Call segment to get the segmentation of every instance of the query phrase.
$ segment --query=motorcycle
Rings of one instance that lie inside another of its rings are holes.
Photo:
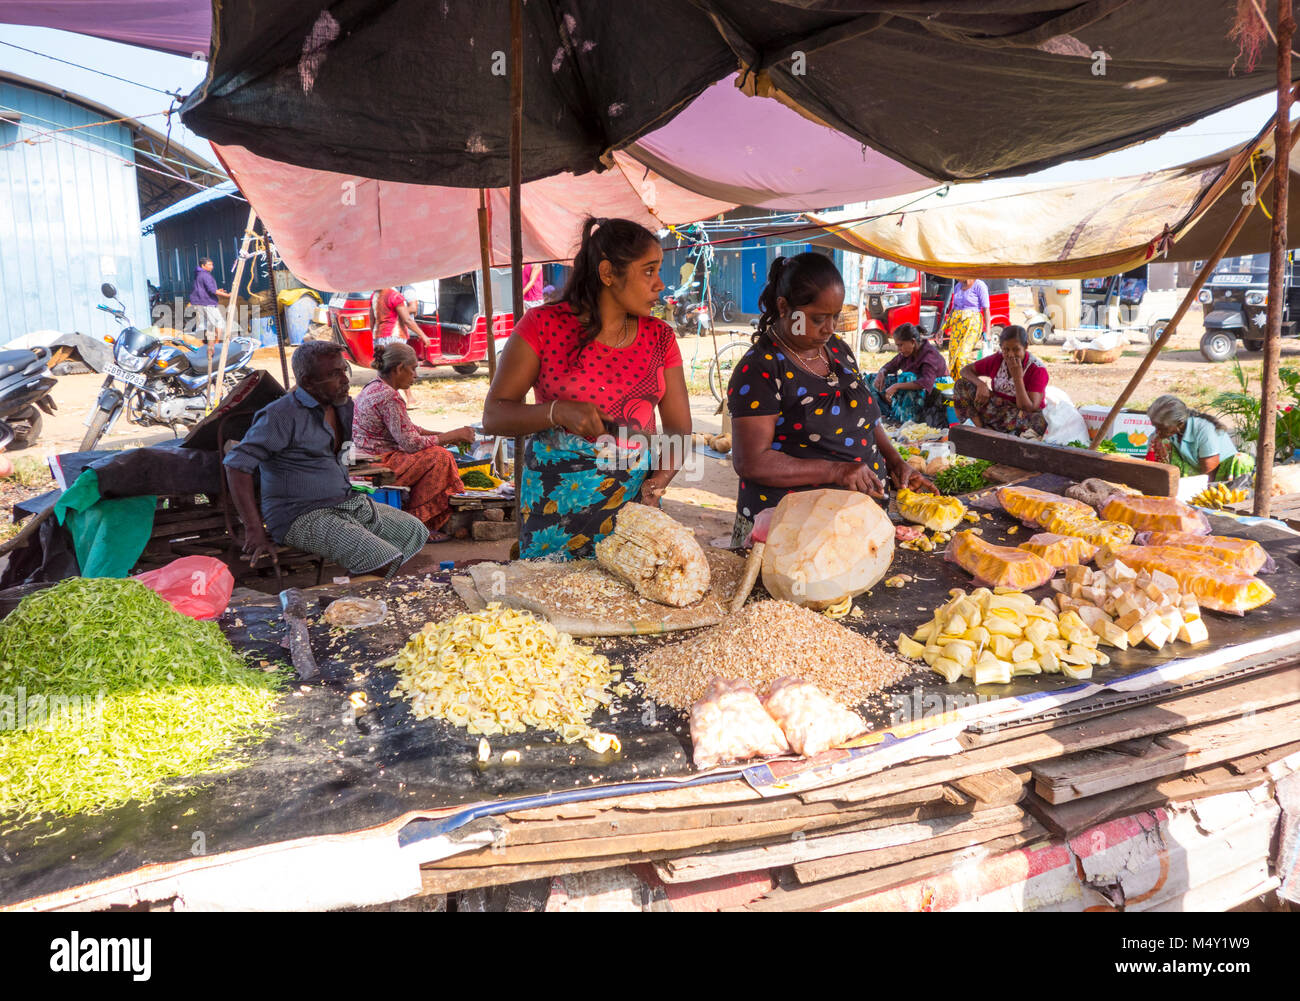
[[[0,351],[0,420],[9,430],[12,445],[19,450],[35,443],[42,428],[41,411],[52,415],[57,408],[49,394],[57,381],[49,371],[51,353],[48,347],[41,346],[28,349]]]
[[[672,324],[679,334],[686,335],[696,334],[700,336],[706,335],[710,328],[709,307],[700,300],[698,289],[699,283],[697,282],[666,291],[662,295],[666,321],[671,316]]]
[[[207,389],[216,379],[217,356],[215,351],[210,372],[207,352],[176,341],[164,341],[131,325],[113,284],[106,283],[100,288],[104,296],[117,302],[118,309],[102,303],[96,307],[112,315],[123,328],[116,336],[108,335],[104,340],[113,346],[113,362],[104,367],[105,378],[94,407],[86,419],[88,429],[81,444],[81,451],[92,451],[104,435],[110,432],[124,412],[131,423],[143,426],[166,426],[178,435],[177,427],[192,427],[208,414]],[[248,337],[237,337],[230,340],[223,394],[239,383],[247,374],[257,344]]]

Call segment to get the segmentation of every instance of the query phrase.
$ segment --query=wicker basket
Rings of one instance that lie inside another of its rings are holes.
[[[838,333],[848,332],[852,333],[857,331],[859,324],[859,307],[855,304],[845,304],[836,320],[834,329]]]

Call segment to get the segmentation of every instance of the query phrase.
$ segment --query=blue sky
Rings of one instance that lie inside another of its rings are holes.
[[[186,95],[202,82],[207,69],[205,62],[62,31],[11,25],[0,25],[0,41],[45,53],[166,91],[179,89]],[[57,87],[115,109],[124,115],[141,116],[143,124],[165,133],[167,119],[154,113],[167,111],[170,101],[168,97],[137,86],[0,45],[0,66],[6,71]],[[212,162],[213,156],[208,142],[185,128],[174,115],[171,138]]]
[[[1034,180],[1063,181],[1134,174],[1186,162],[1236,144],[1253,135],[1271,115],[1276,98],[1266,94],[1142,144],[1093,159],[1074,161],[1029,176]],[[49,54],[165,90],[187,93],[202,82],[206,62],[50,29],[0,25],[0,40]],[[166,110],[169,98],[145,89],[0,45],[0,66],[9,71],[86,96],[126,114],[141,116]],[[172,138],[211,161],[211,148],[205,140],[183,127],[178,118],[173,121]],[[144,124],[165,131],[164,117],[144,117]]]

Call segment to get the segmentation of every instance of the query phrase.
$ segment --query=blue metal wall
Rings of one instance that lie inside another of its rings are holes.
[[[186,300],[192,287],[199,258],[210,257],[214,263],[213,276],[219,288],[229,291],[248,216],[248,203],[227,198],[217,198],[180,215],[163,220],[154,226],[159,272],[159,285],[165,302],[177,297]],[[260,258],[252,268],[246,265],[239,292],[243,297],[270,287],[264,258]],[[255,228],[263,232],[260,220]]]
[[[130,316],[147,324],[148,312],[132,134],[122,125],[95,126],[38,138],[33,130],[65,129],[101,120],[96,113],[51,95],[0,82],[0,115],[20,113],[21,124],[0,121],[0,344],[34,331],[49,329],[98,335],[117,329],[112,318],[94,308],[102,299],[98,288],[104,280],[116,284]]]
[[[742,314],[757,315],[760,311],[758,299],[765,285],[768,270],[777,256],[791,256],[808,251],[822,252],[832,257],[838,267],[843,270],[842,252],[828,250],[811,244],[797,243],[777,237],[752,236],[740,241],[731,233],[721,238],[731,241],[715,245],[711,282],[715,293],[728,292],[735,298]],[[665,242],[664,258],[660,273],[661,280],[670,288],[676,288],[680,282],[680,268],[687,260],[688,248],[670,249],[673,241],[670,236]]]

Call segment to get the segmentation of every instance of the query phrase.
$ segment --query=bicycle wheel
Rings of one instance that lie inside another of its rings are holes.
[[[750,341],[738,339],[719,348],[716,358],[710,361],[708,376],[710,391],[719,403],[725,402],[725,397],[731,373],[752,345]]]
[[[734,300],[728,298],[723,301],[721,308],[721,318],[723,322],[731,322],[734,317],[736,306]]]

